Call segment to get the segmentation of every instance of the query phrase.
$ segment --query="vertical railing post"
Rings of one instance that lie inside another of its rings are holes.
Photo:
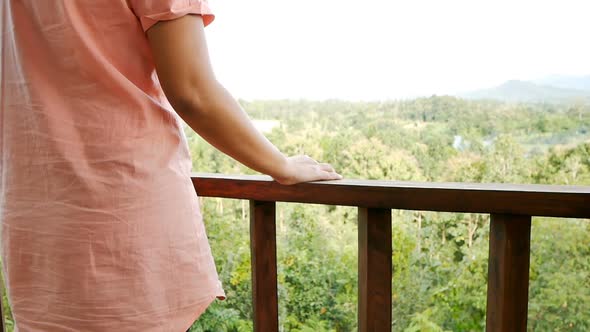
[[[530,250],[531,216],[524,216],[495,214],[491,216],[489,250],[487,309],[486,332],[525,332],[527,327],[528,297]]]
[[[259,332],[278,332],[278,326],[277,272],[276,257],[276,234],[275,211],[275,202],[250,201],[250,228],[251,250],[252,286],[254,325],[254,331]]]
[[[359,295],[358,318],[359,332],[376,332],[391,331],[392,314],[392,226],[391,209],[381,209],[359,208],[358,215],[359,264],[358,269]]]

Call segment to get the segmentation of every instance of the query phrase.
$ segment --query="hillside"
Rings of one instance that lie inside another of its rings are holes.
[[[346,179],[486,183],[522,183],[590,185],[590,131],[590,104],[529,104],[466,100],[447,96],[383,102],[307,101],[254,101],[241,103],[251,118],[279,122],[266,136],[286,155],[307,154],[320,161],[331,163]],[[488,214],[463,214],[393,210],[393,238],[392,331],[485,331],[490,221]],[[279,284],[279,322],[281,331],[304,332],[349,332],[358,330],[358,214],[356,208],[310,204],[276,203],[277,260]],[[535,218],[531,239],[528,327],[530,331],[590,331],[590,224],[589,220]],[[250,228],[248,201],[203,198],[202,212],[221,281],[228,296],[225,301],[215,302],[198,320],[191,332],[222,331],[252,331]],[[232,174],[252,172],[216,150],[193,131],[186,131],[195,171]]]
[[[578,100],[590,102],[590,90],[584,90],[558,87],[547,85],[538,84],[533,82],[516,80],[510,80],[496,87],[469,92],[462,95],[461,97],[469,99],[490,99],[513,102],[541,102],[554,103]],[[584,82],[580,81],[578,86],[583,86]],[[573,85],[575,83],[571,82],[567,84]],[[566,81],[562,81],[562,84],[566,84]],[[555,81],[555,85],[560,82]]]

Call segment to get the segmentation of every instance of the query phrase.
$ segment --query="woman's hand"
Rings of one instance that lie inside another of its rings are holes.
[[[338,180],[342,179],[342,176],[336,172],[330,164],[320,163],[306,155],[295,155],[297,156],[288,157],[284,172],[280,175],[273,176],[274,180],[284,185],[290,185],[305,182],[325,180]]]
[[[203,17],[196,15],[187,15],[177,19],[159,22],[148,30],[147,34],[160,83],[168,99],[181,118],[202,137],[216,148],[252,169],[271,176],[279,183],[288,185],[303,182],[325,180],[335,180],[343,178],[329,165],[320,163],[307,156],[295,156],[287,158],[265,136],[260,133],[238,103],[216,79],[210,63],[204,31]]]

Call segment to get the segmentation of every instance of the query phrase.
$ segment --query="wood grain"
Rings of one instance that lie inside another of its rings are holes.
[[[198,194],[202,196],[268,201],[276,201],[355,206],[374,208],[386,208],[451,212],[462,212],[561,217],[590,218],[590,187],[582,186],[511,185],[501,184],[430,183],[358,180],[346,180],[305,183],[292,186],[281,185],[264,176],[237,176],[198,173],[193,175],[192,180]]]
[[[275,202],[270,202],[250,201],[250,227],[251,251],[252,286],[254,325],[254,331],[259,332],[278,332],[278,310],[277,287],[276,244],[276,239]]]
[[[520,331],[525,332],[527,327],[528,296],[529,276],[530,248],[531,216],[499,215],[491,215],[489,251],[487,308],[486,332],[513,332]]]
[[[391,209],[377,209],[359,208],[358,222],[359,260],[358,282],[359,286],[359,303],[358,316],[359,332],[374,332],[391,331],[392,316],[392,226]]]

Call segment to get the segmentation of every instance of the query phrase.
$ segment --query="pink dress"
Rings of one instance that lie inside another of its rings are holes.
[[[159,21],[173,19],[188,14],[201,14],[208,25],[213,18],[205,0],[0,0],[0,77],[0,204],[1,250],[8,295],[17,327],[21,331],[134,331],[185,331],[215,298],[225,296],[215,268],[190,175],[192,165],[180,120],[164,96],[156,75],[145,31]]]

